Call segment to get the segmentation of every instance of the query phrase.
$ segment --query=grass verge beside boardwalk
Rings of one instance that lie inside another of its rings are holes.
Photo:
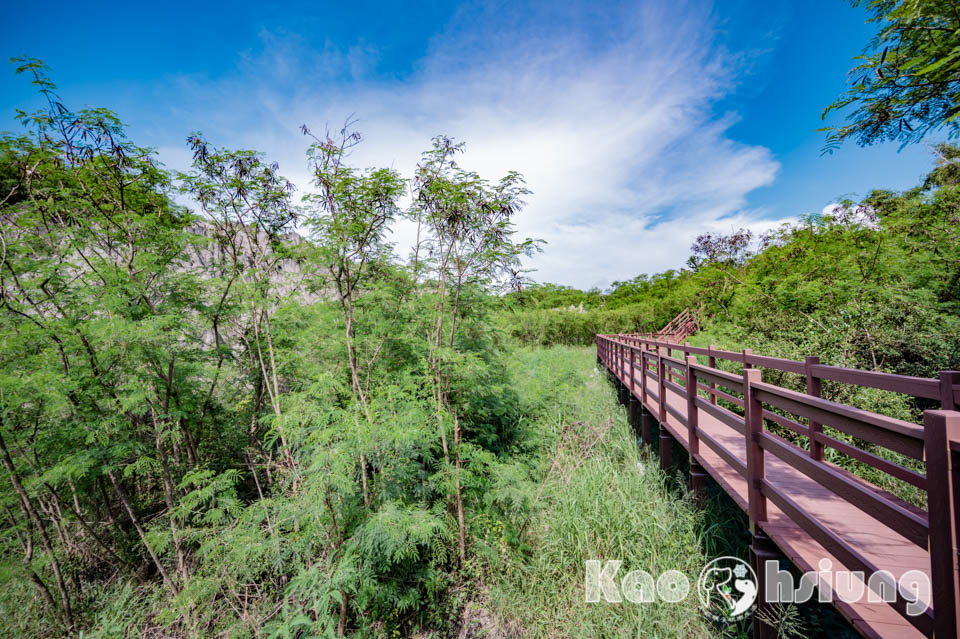
[[[595,365],[595,351],[589,348],[557,347],[545,349],[519,349],[511,362],[515,384],[523,404],[523,413],[535,422],[530,430],[537,437],[538,473],[535,483],[535,508],[523,531],[531,551],[499,575],[490,587],[491,605],[523,637],[707,637],[715,634],[699,613],[695,589],[697,573],[707,560],[702,553],[700,515],[690,501],[669,491],[655,463],[642,460],[623,408],[616,401],[613,389]],[[585,599],[585,562],[591,559],[623,561],[615,582],[632,570],[644,570],[655,577],[668,570],[679,570],[689,578],[692,592],[680,603],[657,601],[653,603],[587,603]]]

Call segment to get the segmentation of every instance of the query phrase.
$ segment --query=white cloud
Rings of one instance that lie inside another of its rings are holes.
[[[517,222],[521,234],[548,240],[545,253],[531,261],[535,279],[586,287],[684,265],[692,239],[699,233],[748,226],[759,231],[779,223],[762,220],[762,211],[744,210],[746,193],[772,182],[779,166],[766,148],[740,144],[725,136],[735,115],[715,116],[713,105],[736,85],[737,57],[716,46],[709,12],[701,7],[672,3],[619,14],[605,41],[571,29],[523,31],[528,22],[466,12],[433,42],[418,71],[401,81],[369,78],[380,53],[361,43],[342,52],[329,45],[321,52],[308,52],[295,36],[264,33],[262,53],[244,55],[235,74],[228,79],[174,78],[166,97],[177,106],[177,122],[208,123],[203,130],[219,145],[261,149],[304,189],[309,185],[303,153],[307,144],[296,128],[303,122],[318,130],[328,123],[334,129],[353,113],[366,140],[355,152],[354,161],[361,166],[393,166],[408,176],[432,136],[442,133],[468,142],[461,164],[492,180],[512,169],[522,172],[533,192]],[[177,168],[184,166],[183,150],[173,146],[161,148],[161,157]],[[398,228],[395,237],[400,245],[411,241],[410,229]]]

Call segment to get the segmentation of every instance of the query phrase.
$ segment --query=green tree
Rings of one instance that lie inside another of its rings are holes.
[[[0,147],[7,175],[15,175],[0,207],[0,240],[4,249],[0,263],[0,326],[5,347],[0,358],[0,449],[23,516],[25,563],[33,582],[43,591],[41,572],[30,559],[34,537],[39,538],[60,596],[59,617],[68,629],[73,623],[71,599],[82,596],[79,572],[88,560],[73,535],[89,536],[113,559],[122,560],[124,549],[110,542],[118,530],[97,531],[87,522],[93,509],[116,514],[114,498],[169,592],[176,593],[188,574],[179,522],[171,516],[166,519],[176,550],[176,574],[169,570],[145,525],[134,495],[139,481],[149,468],[168,507],[175,507],[177,475],[196,461],[197,435],[202,419],[192,388],[203,360],[201,351],[181,348],[183,337],[199,338],[192,276],[177,270],[186,260],[184,228],[190,216],[169,201],[170,179],[153,161],[150,151],[127,141],[117,117],[102,108],[72,111],[62,104],[39,61],[24,60],[17,72],[31,73],[46,102],[45,107],[19,119],[31,135],[3,137]],[[62,547],[54,549],[48,529],[54,529]]]
[[[207,258],[199,260],[207,290],[216,289],[209,313],[213,331],[214,345],[218,353],[218,371],[227,352],[222,329],[225,321],[234,320],[233,335],[242,342],[256,388],[252,411],[254,424],[249,433],[251,449],[258,445],[257,415],[266,396],[269,401],[287,467],[292,468],[293,460],[287,438],[282,428],[281,386],[271,320],[279,305],[303,292],[300,269],[285,267],[296,264],[298,257],[296,235],[291,233],[299,212],[290,199],[295,186],[278,173],[279,166],[265,161],[261,154],[253,151],[217,149],[196,132],[186,140],[193,151],[193,170],[178,174],[181,192],[192,197],[202,214],[191,230],[210,239]]]
[[[451,401],[451,384],[457,360],[459,322],[463,319],[465,293],[474,288],[487,286],[499,277],[512,274],[519,264],[519,258],[536,250],[537,243],[529,239],[515,243],[513,218],[523,206],[523,196],[529,193],[519,173],[510,172],[493,186],[475,173],[464,170],[456,162],[456,155],[463,151],[463,144],[444,136],[437,136],[417,167],[413,182],[413,204],[409,216],[417,223],[418,235],[413,257],[413,270],[415,281],[426,278],[425,286],[433,293],[432,311],[424,328],[430,345],[427,366],[433,385],[437,422],[446,467],[452,471],[461,561],[466,559],[466,529],[462,490],[462,416]],[[446,432],[452,426],[452,464],[450,442]]]
[[[386,238],[392,224],[400,214],[398,200],[404,191],[405,183],[397,172],[389,169],[370,170],[362,173],[345,164],[345,156],[361,139],[359,133],[350,131],[347,124],[340,132],[340,139],[336,142],[328,135],[322,140],[313,135],[305,125],[301,130],[314,140],[308,151],[315,183],[320,193],[308,198],[316,207],[316,212],[308,218],[320,259],[328,271],[324,274],[333,285],[335,294],[342,311],[348,360],[352,387],[369,420],[370,416],[366,394],[371,379],[360,370],[370,371],[371,361],[359,361],[355,343],[355,305],[374,278],[368,275],[389,263],[393,255]]]
[[[860,63],[849,72],[852,84],[848,91],[825,109],[823,116],[852,107],[845,125],[823,129],[829,132],[825,149],[831,151],[850,138],[863,146],[889,140],[898,140],[905,144],[918,141],[933,130],[945,129],[952,138],[960,133],[960,9],[955,0],[851,0],[853,7],[864,5],[880,30],[858,59]]]

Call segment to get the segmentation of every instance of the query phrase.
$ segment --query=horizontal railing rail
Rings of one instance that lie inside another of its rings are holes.
[[[684,356],[693,355],[705,356],[720,361],[727,361],[800,375],[809,375],[817,379],[888,391],[919,398],[941,400],[942,408],[960,406],[960,371],[947,371],[951,376],[946,388],[942,380],[835,366],[759,355],[755,355],[748,349],[743,352],[729,351],[712,347],[697,347],[643,336],[639,334],[626,334],[617,336],[605,335],[597,336],[609,338],[615,337],[632,346],[644,346],[651,349],[664,349],[669,356],[673,351],[680,351]]]

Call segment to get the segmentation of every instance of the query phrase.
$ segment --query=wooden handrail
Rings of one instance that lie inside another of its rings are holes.
[[[908,616],[901,592],[891,606],[926,636],[956,636],[960,608],[960,556],[960,516],[960,411],[960,371],[945,371],[936,379],[824,365],[813,355],[802,361],[681,344],[664,339],[664,331],[654,335],[597,335],[598,360],[614,373],[646,412],[648,405],[661,425],[661,455],[668,455],[672,435],[688,448],[692,464],[702,462],[701,450],[713,451],[719,461],[746,479],[748,503],[740,502],[748,512],[752,530],[759,531],[768,522],[767,500],[824,548],[853,569],[884,569],[869,559],[869,547],[858,547],[805,507],[798,495],[787,492],[764,472],[771,458],[792,469],[882,525],[930,554],[933,607],[921,616]],[[927,400],[940,400],[944,410],[925,411],[923,426],[819,397],[821,380],[885,390]],[[926,512],[922,511],[824,459],[825,446],[928,493]],[[857,439],[897,452],[925,465],[926,475],[823,432],[823,426],[852,435]],[[801,375],[806,381],[806,393],[761,381],[763,368]],[[765,424],[774,423],[807,438],[809,450],[768,430]],[[741,454],[729,449],[716,429],[728,428],[741,439]],[[742,375],[716,368],[724,360],[741,364]],[[665,329],[674,329],[692,320],[685,310]],[[702,429],[703,419],[714,420],[713,432]],[[707,357],[707,365],[698,362],[697,357]],[[683,353],[683,360],[672,353]]]
[[[818,364],[810,367],[810,371],[816,379],[833,381],[863,387],[890,391],[914,397],[928,399],[938,399],[947,404],[941,380]],[[699,355],[715,359],[802,375],[808,372],[806,362],[802,361],[729,351],[711,348],[695,347],[688,344],[679,344],[655,338],[660,334],[648,334],[654,337],[646,337],[641,334],[631,334],[615,335],[606,334],[597,336],[626,342],[627,339],[638,342],[637,345],[627,344],[634,347],[641,344],[654,349],[668,349],[682,351],[685,357],[691,355]],[[952,398],[955,405],[960,405],[960,379],[950,384],[950,391],[946,395]],[[957,374],[956,370],[946,372]]]

